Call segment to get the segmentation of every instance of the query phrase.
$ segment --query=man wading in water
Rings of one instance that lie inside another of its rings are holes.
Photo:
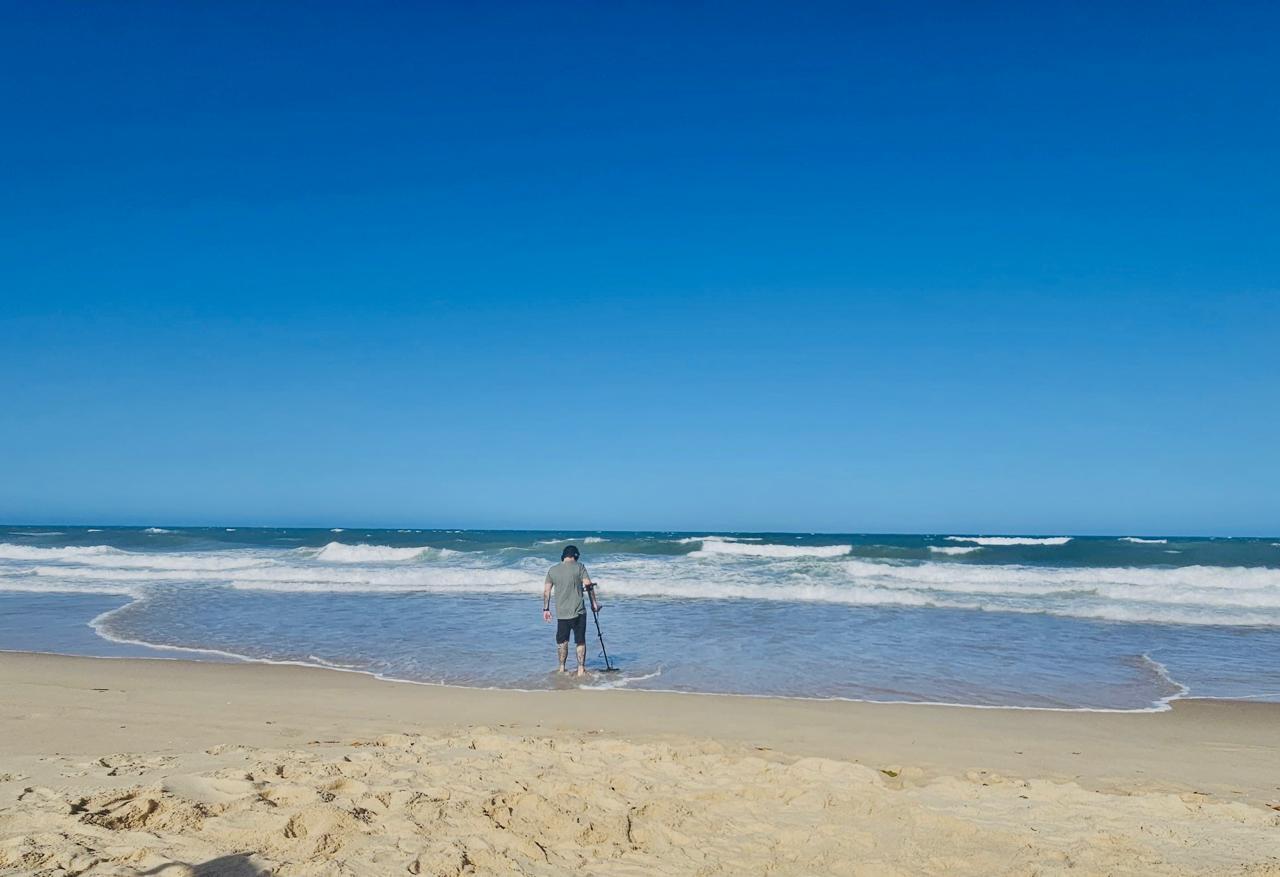
[[[561,562],[551,567],[545,579],[543,598],[543,620],[549,623],[552,619],[551,602],[554,593],[557,623],[556,638],[560,673],[566,671],[569,633],[573,632],[578,665],[577,676],[585,676],[586,642],[586,611],[584,603],[584,585],[589,593],[594,611],[600,611],[600,605],[595,595],[593,584],[584,565],[578,561],[579,551],[574,545],[568,545],[563,549]]]

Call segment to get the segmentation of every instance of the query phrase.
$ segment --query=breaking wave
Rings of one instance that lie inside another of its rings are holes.
[[[1036,545],[1053,546],[1066,544],[1071,541],[1073,537],[1009,537],[1003,536],[981,537],[959,536],[947,536],[946,539],[952,541],[969,542],[984,546],[1031,546]]]
[[[1081,618],[1184,624],[1280,625],[1280,569],[1189,567],[1166,569],[1118,568],[1053,568],[935,563],[905,564],[849,559],[803,573],[795,572],[782,579],[761,576],[752,571],[714,576],[700,566],[654,559],[599,564],[595,569],[604,599],[614,596],[673,599],[743,599],[784,602],[948,608],[1040,613]],[[329,576],[326,581],[289,582],[290,571],[272,571],[273,582],[237,582],[235,587],[309,591],[319,590],[533,592],[541,585],[541,570],[529,569],[459,569],[353,571],[347,577]]]
[[[108,546],[64,547],[50,548],[0,543],[0,560],[67,560],[80,561],[110,555],[125,555],[123,551]]]
[[[707,536],[690,554],[599,554],[589,565],[603,595],[683,601],[710,599],[976,609],[1134,622],[1280,626],[1280,568],[1253,566],[1043,566],[1030,564],[956,563],[948,558],[983,551],[983,544],[928,546],[938,561],[909,561],[852,557],[849,545],[783,545]],[[125,550],[104,545],[53,548],[0,543],[0,590],[129,594],[203,587],[290,592],[539,593],[547,565],[546,559],[493,551],[459,551],[435,547],[329,543],[320,548],[228,549],[179,552]],[[966,541],[995,537],[954,537]]]
[[[690,544],[712,542],[763,542],[763,537],[741,537],[727,536],[708,535],[704,536],[686,537],[674,540],[676,544]]]
[[[255,570],[250,574],[232,579],[229,584],[233,589],[308,593],[323,592],[360,592],[377,593],[400,592],[485,592],[504,593],[539,590],[543,576],[516,569],[480,569],[464,567],[430,568],[335,569],[329,570],[286,568]]]
[[[852,550],[852,545],[815,546],[762,544],[708,539],[702,541],[702,547],[690,553],[689,557],[703,557],[720,555],[771,558],[836,557],[848,554]]]
[[[855,580],[874,580],[887,587],[912,587],[967,593],[1045,594],[1074,592],[1129,597],[1115,589],[1148,588],[1143,597],[1164,602],[1191,603],[1193,595],[1224,605],[1280,605],[1280,569],[1260,567],[1226,567],[1188,566],[1167,568],[1117,567],[1046,567],[1015,565],[897,564],[849,559],[842,565]]]
[[[332,563],[381,563],[410,561],[430,556],[445,556],[458,553],[445,549],[436,549],[428,547],[397,547],[363,544],[347,544],[331,542],[315,553],[316,560]]]
[[[249,568],[273,561],[258,555],[233,552],[171,553],[162,552],[146,553],[130,552],[106,546],[47,548],[0,543],[0,560],[16,560],[40,563],[67,563],[93,570],[130,569],[161,570],[193,572]],[[57,567],[56,572],[67,572],[76,567]]]
[[[1155,539],[1127,536],[1125,537],[1120,537],[1119,541],[1141,544],[1167,544],[1168,540],[1160,538]]]

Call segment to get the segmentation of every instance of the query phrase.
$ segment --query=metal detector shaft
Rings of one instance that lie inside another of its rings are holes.
[[[586,588],[590,599],[591,608],[594,621],[603,656],[605,660],[607,671],[614,671],[618,668],[613,667],[609,658],[605,645],[599,623],[598,614],[594,597],[594,583]]]

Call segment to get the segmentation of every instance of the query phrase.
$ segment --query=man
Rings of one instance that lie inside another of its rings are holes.
[[[567,545],[562,552],[561,562],[551,567],[545,578],[543,598],[543,618],[546,623],[552,621],[551,600],[554,592],[557,623],[556,638],[559,665],[558,672],[566,672],[569,633],[573,633],[578,666],[576,676],[585,676],[586,642],[586,617],[584,601],[584,586],[591,599],[593,610],[599,612],[601,608],[596,596],[593,584],[583,564],[579,562],[579,552],[575,545]]]

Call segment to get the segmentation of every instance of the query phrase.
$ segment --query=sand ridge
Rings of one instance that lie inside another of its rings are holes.
[[[454,734],[389,734],[366,740],[318,741],[281,749],[226,744],[195,753],[116,753],[99,757],[43,756],[0,781],[0,869],[21,875],[246,875],[516,874],[681,875],[746,874],[792,875],[1025,874],[1280,874],[1280,812],[1194,794],[1138,793],[1125,797],[1087,790],[1074,783],[1008,779],[988,773],[928,779],[910,767],[873,768],[835,759],[803,757],[703,740],[637,743],[608,734],[527,735],[500,729],[476,728]]]

